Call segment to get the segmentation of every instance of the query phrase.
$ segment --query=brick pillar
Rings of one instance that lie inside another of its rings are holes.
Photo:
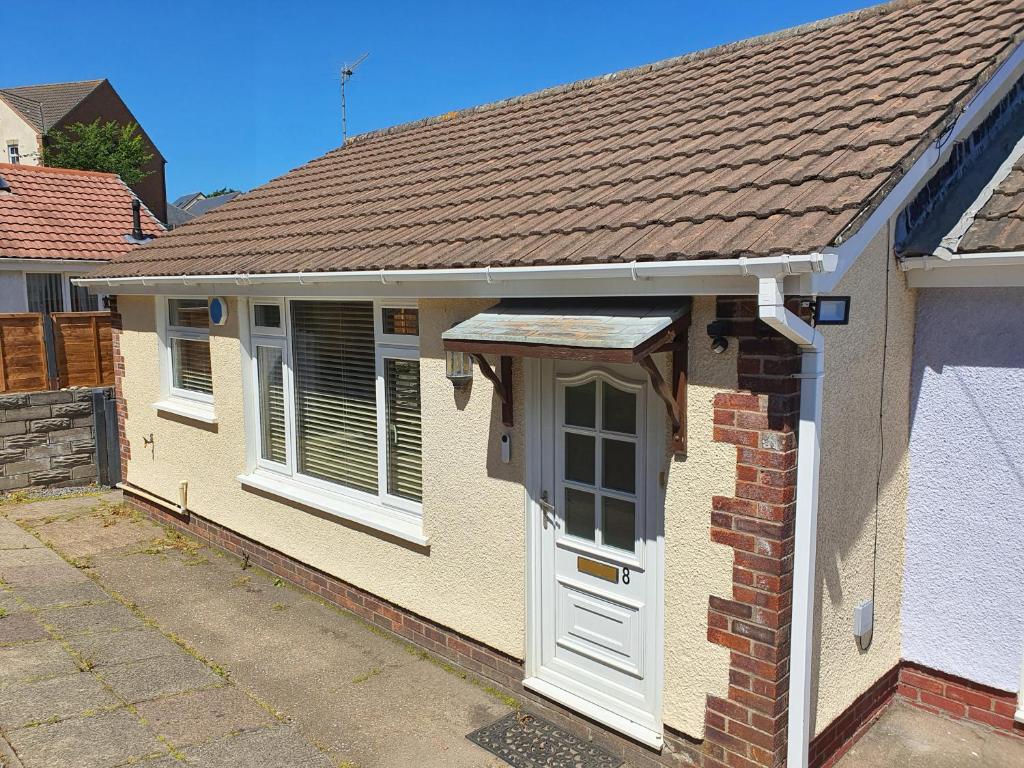
[[[789,658],[796,481],[799,380],[791,377],[801,369],[798,348],[757,319],[754,300],[719,298],[718,315],[738,345],[738,380],[740,392],[717,394],[714,401],[714,440],[736,445],[736,480],[734,496],[713,498],[711,539],[734,548],[732,595],[710,598],[708,640],[730,649],[729,691],[726,698],[708,696],[703,762],[708,767],[748,768],[781,766],[785,763],[788,707]]]
[[[127,473],[128,461],[130,457],[130,443],[126,433],[127,406],[123,390],[123,381],[125,374],[125,366],[120,343],[123,330],[122,319],[118,309],[117,296],[109,296],[109,305],[111,316],[112,356],[114,375],[114,390],[115,390],[121,477],[122,482],[127,482],[128,478]]]

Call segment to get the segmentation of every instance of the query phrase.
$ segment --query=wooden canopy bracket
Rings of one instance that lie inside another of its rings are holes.
[[[687,418],[688,326],[688,322],[678,329],[672,342],[661,347],[656,351],[670,351],[672,355],[672,367],[671,382],[666,382],[649,353],[636,361],[648,374],[655,392],[665,405],[673,428],[672,445],[673,452],[685,456],[687,451]]]
[[[483,354],[472,353],[472,357],[476,362],[484,376],[492,383],[502,403],[502,423],[507,426],[513,426],[512,375],[512,358],[506,355],[500,356],[500,377],[489,364]]]

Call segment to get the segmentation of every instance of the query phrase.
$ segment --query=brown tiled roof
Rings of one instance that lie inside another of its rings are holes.
[[[101,270],[103,276],[127,276],[532,265],[810,253],[849,235],[1022,39],[1024,0],[925,0],[878,7],[818,24],[500,103],[357,137],[348,144],[205,215]]]
[[[958,253],[987,252],[1009,252],[1024,251],[1024,158],[1021,158],[1003,181],[997,186],[988,202],[979,210],[957,249]]]
[[[87,96],[101,84],[104,80],[91,80],[85,81],[16,87],[0,89],[0,97],[23,116],[37,132],[43,133],[49,130],[67,115]]]
[[[0,177],[9,185],[10,191],[0,191],[0,257],[59,259],[109,260],[138,247],[125,239],[132,231],[132,202],[134,195],[116,174],[22,165],[0,164]],[[149,235],[159,234],[163,227],[143,206],[142,221],[144,232]]]

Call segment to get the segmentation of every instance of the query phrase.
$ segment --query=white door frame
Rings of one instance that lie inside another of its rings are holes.
[[[526,650],[524,686],[655,749],[663,746],[662,716],[664,677],[664,493],[661,481],[667,448],[667,430],[664,412],[657,397],[648,389],[647,448],[646,477],[648,535],[655,537],[654,562],[647,563],[648,575],[654,584],[651,605],[655,652],[651,672],[654,677],[654,717],[657,727],[652,729],[567,692],[539,678],[543,644],[541,562],[542,550],[541,509],[538,503],[543,484],[542,443],[547,434],[543,421],[543,406],[545,394],[544,367],[540,359],[524,358],[525,420],[524,450],[526,455],[524,498],[527,557],[526,562]]]

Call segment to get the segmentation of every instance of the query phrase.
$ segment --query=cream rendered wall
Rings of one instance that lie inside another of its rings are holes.
[[[891,257],[889,232],[883,231],[854,264],[833,293],[852,296],[850,325],[824,328],[826,347],[816,579],[818,594],[815,628],[814,690],[816,699],[815,734],[824,729],[860,695],[900,660],[901,642],[900,611],[908,473],[909,407],[915,299]],[[859,651],[852,629],[854,608],[872,597],[872,578],[876,580],[873,639],[866,653]],[[889,302],[884,397],[882,401],[882,364],[886,322],[885,312],[887,268]],[[876,520],[875,501],[878,482],[880,490],[877,512],[877,560],[875,550]]]
[[[34,129],[15,111],[5,102],[0,99],[0,149],[3,153],[0,162],[8,163],[7,147],[10,140],[18,143],[22,164],[35,165],[40,165],[38,138]]]
[[[729,681],[729,650],[707,641],[709,595],[731,598],[733,548],[710,541],[712,495],[731,496],[735,493],[736,446],[713,441],[713,400],[715,393],[737,389],[737,364],[735,343],[724,354],[714,355],[704,329],[715,317],[716,300],[711,296],[694,299],[689,350],[687,415],[688,421],[688,454],[685,460],[666,457],[668,471],[665,517],[665,607],[663,719],[668,726],[696,738],[703,738],[706,695],[727,696]],[[668,376],[668,355],[662,365],[663,375]],[[660,407],[660,401],[653,397],[651,401]]]
[[[210,429],[157,414],[150,405],[160,399],[153,298],[120,296],[118,302],[123,324],[121,348],[125,361],[124,391],[128,414],[126,428],[131,447],[128,481],[165,498],[176,499],[179,480],[189,480],[189,504],[194,512],[520,659],[525,653],[525,528],[523,474],[523,387],[520,364],[515,367],[511,464],[500,463],[501,409],[489,383],[478,373],[468,395],[457,394],[445,377],[440,332],[492,303],[478,300],[426,300],[420,301],[425,529],[431,540],[429,549],[408,546],[364,529],[242,490],[235,476],[246,470],[242,388],[242,348],[238,339],[237,304],[232,300],[229,324],[210,330],[217,427]],[[690,451],[685,461],[669,457],[666,433],[665,656],[664,719],[668,726],[697,737],[702,735],[706,695],[727,693],[729,651],[706,642],[708,595],[730,595],[732,549],[709,541],[711,496],[733,494],[735,478],[735,447],[712,442],[712,400],[715,393],[736,388],[736,353],[713,356],[702,330],[713,317],[713,298],[695,302],[688,405]],[[153,449],[143,447],[142,438],[153,433]]]

